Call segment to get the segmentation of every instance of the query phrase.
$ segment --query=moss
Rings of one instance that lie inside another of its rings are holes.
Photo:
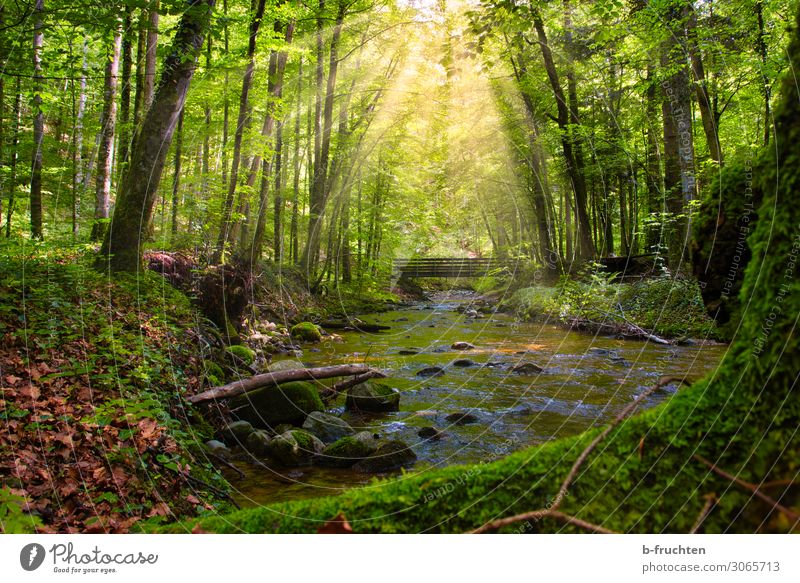
[[[206,379],[209,385],[214,386],[220,385],[225,378],[225,375],[221,367],[216,363],[210,360],[204,360],[202,364]]]
[[[302,322],[292,327],[290,333],[291,337],[298,340],[310,342],[319,342],[321,339],[321,333],[319,327],[310,322]]]
[[[227,351],[240,359],[248,366],[252,365],[255,360],[255,352],[251,349],[243,345],[233,345],[226,347]]]
[[[317,461],[317,464],[334,467],[349,467],[372,453],[373,448],[363,441],[350,437],[343,437],[327,447]]]
[[[248,421],[255,426],[269,428],[284,423],[300,426],[311,411],[324,411],[324,406],[313,383],[299,381],[284,384],[274,387],[265,387],[231,400],[231,409],[236,409],[236,415],[241,419]]]

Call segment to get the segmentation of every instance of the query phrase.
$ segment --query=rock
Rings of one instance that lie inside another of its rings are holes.
[[[288,466],[298,466],[310,464],[313,458],[324,450],[325,446],[320,440],[306,431],[298,430],[292,430],[281,434],[272,439],[269,443],[267,450],[269,455],[282,464]]]
[[[233,345],[226,347],[227,351],[237,357],[241,360],[248,366],[254,363],[255,357],[255,352],[251,349],[243,345]]]
[[[223,439],[233,445],[239,445],[244,444],[247,438],[255,430],[248,421],[239,420],[231,423],[226,426],[222,433]]]
[[[362,431],[350,436],[354,439],[360,442],[368,448],[370,453],[371,453],[377,450],[380,444],[380,438],[379,434],[368,431]]]
[[[212,440],[207,441],[204,445],[206,450],[213,454],[219,455],[225,458],[230,452],[229,448],[223,443],[217,440]]]
[[[274,434],[278,435],[286,432],[294,430],[298,428],[288,423],[283,423],[274,427],[273,430]]]
[[[543,368],[533,363],[527,362],[523,362],[512,367],[512,372],[519,374],[526,375],[537,374],[543,372]]]
[[[473,309],[468,309],[464,311],[464,315],[468,318],[472,318],[475,319],[480,317],[480,315],[477,310]]]
[[[306,367],[303,364],[297,360],[293,359],[287,359],[270,363],[267,368],[267,372],[278,372],[302,369]]]
[[[418,436],[424,439],[433,440],[438,440],[442,438],[445,434],[441,431],[433,427],[422,427],[417,433]]]
[[[462,341],[457,341],[459,342],[454,342],[451,346],[452,349],[457,350],[471,350],[476,347],[471,343]]]
[[[230,407],[240,419],[250,422],[253,426],[268,429],[283,423],[290,423],[297,426],[301,425],[308,414],[314,411],[323,411],[324,407],[315,385],[309,382],[297,381],[274,386],[268,386],[234,398],[230,402]]]
[[[470,359],[457,359],[451,364],[455,367],[464,368],[470,367],[477,366],[476,362]]]
[[[478,417],[470,413],[466,412],[456,412],[458,413],[453,413],[446,416],[445,419],[447,422],[453,425],[464,425],[476,423],[479,421]]]
[[[351,437],[343,437],[326,447],[321,454],[314,459],[315,464],[331,467],[349,467],[373,453],[378,447],[372,448],[364,441]]]
[[[347,410],[356,410],[372,412],[385,412],[398,411],[399,407],[400,395],[398,391],[382,383],[372,382],[366,382],[350,388],[347,392],[346,403]]]
[[[398,354],[406,356],[411,355],[415,355],[419,354],[419,350],[409,349],[403,349],[398,351]]]
[[[445,371],[442,367],[436,366],[428,367],[419,370],[416,374],[416,376],[426,378],[440,376],[445,375]]]
[[[368,473],[384,472],[413,464],[416,461],[417,457],[413,451],[406,443],[396,440],[390,440],[381,443],[376,451],[353,466],[356,471]]]
[[[309,414],[301,427],[317,437],[325,443],[332,443],[340,439],[356,433],[350,425],[340,418],[321,412],[316,411]]]
[[[318,342],[321,340],[322,336],[321,332],[318,326],[310,322],[301,322],[291,328],[290,334],[293,339],[309,342]]]
[[[256,457],[262,457],[266,455],[268,451],[268,447],[271,440],[266,431],[262,430],[255,430],[247,437],[244,446],[247,451]]]

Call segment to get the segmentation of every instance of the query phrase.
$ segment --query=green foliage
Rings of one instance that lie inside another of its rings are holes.
[[[254,362],[255,358],[255,352],[247,346],[241,345],[233,345],[226,347],[227,351],[240,359],[248,366]]]
[[[26,534],[35,532],[36,527],[41,526],[41,521],[38,517],[28,514],[22,510],[25,500],[20,496],[14,495],[8,487],[2,487],[0,490],[0,532],[7,534]]]

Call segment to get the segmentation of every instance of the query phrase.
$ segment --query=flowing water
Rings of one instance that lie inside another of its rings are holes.
[[[668,346],[568,331],[561,327],[540,323],[518,323],[512,315],[496,313],[475,318],[462,313],[477,296],[455,291],[406,308],[363,317],[365,321],[392,327],[387,332],[375,333],[341,332],[342,340],[305,350],[301,361],[310,367],[364,361],[390,373],[385,382],[401,392],[400,412],[360,415],[344,411],[342,396],[329,411],[340,415],[355,428],[362,428],[410,444],[419,459],[412,472],[448,465],[491,461],[519,449],[569,435],[609,421],[637,396],[665,374],[695,380],[714,369],[725,351],[725,346]],[[236,464],[247,474],[243,480],[226,473],[235,489],[234,496],[243,507],[339,493],[345,489],[364,484],[374,477],[347,469],[273,467],[241,461]],[[470,412],[478,422],[466,425],[453,425],[444,420],[448,414]],[[643,407],[653,407],[678,389],[670,385],[647,398]],[[442,440],[425,440],[416,435],[422,427],[434,427],[444,432]],[[520,374],[512,371],[513,366],[531,362],[545,369],[540,373]],[[445,368],[446,374],[426,379],[415,373],[432,365]],[[471,342],[476,348],[463,351],[451,349],[453,342]],[[477,366],[455,367],[453,361],[468,358]]]

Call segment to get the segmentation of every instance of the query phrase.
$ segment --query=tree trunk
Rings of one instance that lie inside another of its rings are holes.
[[[646,134],[647,147],[646,158],[647,210],[652,222],[654,215],[659,217],[657,224],[651,222],[647,227],[646,238],[647,252],[654,252],[660,244],[663,227],[662,213],[665,211],[661,185],[661,174],[659,154],[659,142],[657,126],[658,110],[657,98],[658,92],[652,65],[648,62],[647,73],[646,108],[645,112],[647,121]]]
[[[17,179],[16,172],[18,156],[19,133],[22,95],[21,90],[21,77],[16,77],[15,89],[16,97],[12,114],[14,119],[13,126],[11,149],[11,155],[9,173],[9,189],[6,228],[6,237],[9,238],[11,231],[11,224],[15,203],[15,196],[17,185]]]
[[[133,45],[131,33],[133,20],[133,8],[129,7],[126,13],[123,25],[121,75],[122,84],[120,90],[118,156],[117,154],[118,168],[118,182],[120,181],[127,161],[130,142],[130,111],[131,89],[131,76],[133,65],[132,47]]]
[[[231,219],[233,211],[238,180],[239,169],[241,162],[241,148],[244,131],[249,124],[250,113],[249,94],[254,73],[256,42],[265,7],[265,0],[257,0],[249,28],[249,38],[247,52],[247,62],[243,78],[239,110],[234,138],[233,154],[227,193],[224,203],[219,235],[213,261],[218,263],[222,258],[230,235]]]
[[[771,84],[766,72],[768,55],[765,37],[766,36],[764,24],[763,11],[764,0],[755,0],[755,9],[757,20],[758,31],[756,47],[761,61],[761,70],[762,90],[764,98],[764,145],[769,144],[772,123],[771,118],[770,99],[771,101]]]
[[[539,42],[546,70],[555,98],[558,112],[557,121],[559,126],[567,171],[575,196],[575,206],[578,219],[577,223],[578,239],[578,254],[581,259],[589,259],[596,254],[591,235],[591,226],[587,211],[587,193],[582,161],[577,154],[578,147],[570,123],[578,125],[577,111],[572,111],[569,107],[560,82],[539,10],[533,12],[533,19]]]
[[[101,130],[102,134],[98,156],[96,182],[96,198],[94,222],[91,234],[91,241],[101,240],[105,234],[110,208],[110,196],[112,176],[112,156],[116,125],[117,106],[116,99],[120,57],[121,30],[118,25],[114,35],[111,48],[106,57],[106,62],[104,78],[104,99]]]
[[[181,108],[178,120],[174,165],[174,172],[172,188],[172,199],[171,232],[173,244],[178,231],[178,214],[182,157],[183,135],[183,125],[185,108]]]
[[[145,112],[150,108],[153,100],[156,74],[158,37],[159,13],[160,4],[159,0],[153,0],[148,10],[148,23],[146,41],[146,50],[144,68],[143,99],[143,107]]]
[[[135,272],[141,270],[142,244],[152,219],[153,208],[168,149],[189,89],[196,64],[208,28],[214,0],[187,0],[187,9],[180,20],[170,53],[164,63],[164,68],[152,105],[145,115],[141,132],[137,134],[131,149],[130,169],[121,186],[110,229],[106,235],[101,251],[100,267],[107,267],[112,271]]]
[[[33,138],[32,161],[30,188],[30,213],[31,233],[33,238],[39,239],[43,238],[42,197],[42,153],[44,129],[44,118],[41,95],[43,88],[41,53],[43,45],[43,24],[44,0],[35,0],[34,10],[33,57],[34,76],[33,81]]]
[[[207,97],[204,104],[204,129],[201,160],[201,173],[202,179],[200,193],[203,199],[207,198],[209,193],[210,149],[212,115],[211,100]],[[210,73],[212,61],[212,35],[209,31],[206,41],[206,58],[205,69]]]
[[[290,229],[290,251],[292,263],[297,264],[299,255],[298,244],[299,203],[300,164],[300,140],[302,92],[303,62],[303,58],[301,54],[298,61],[298,76],[296,94],[296,105],[294,135],[293,178],[293,187],[292,210]]]
[[[148,19],[147,10],[143,8],[140,13],[138,21],[136,62],[135,67],[136,72],[133,123],[133,135],[135,136],[138,131],[145,112],[144,102],[145,88],[144,90],[145,74],[145,55],[147,51],[147,37]]]

